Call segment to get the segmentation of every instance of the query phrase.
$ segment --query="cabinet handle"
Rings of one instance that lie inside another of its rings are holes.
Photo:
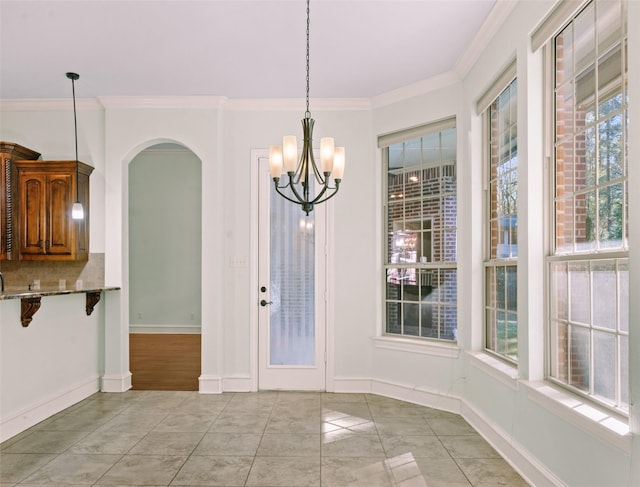
[[[47,239],[45,243],[45,247],[47,251],[48,250],[50,246],[50,241]]]

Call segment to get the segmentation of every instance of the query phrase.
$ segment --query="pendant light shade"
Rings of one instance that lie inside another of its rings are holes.
[[[80,219],[80,220],[84,219],[84,210],[82,204],[78,201],[77,201],[73,204],[72,211],[72,219]]]
[[[75,92],[75,81],[79,79],[79,74],[67,71],[66,75],[72,82],[73,109],[74,119],[75,149],[76,176],[76,180],[75,184],[76,188],[76,200],[72,208],[72,219],[80,220],[84,219],[84,210],[82,205],[79,200],[79,172],[78,149],[77,122]]]

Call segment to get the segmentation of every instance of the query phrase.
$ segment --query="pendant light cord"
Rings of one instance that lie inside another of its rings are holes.
[[[73,103],[74,121],[75,143],[75,149],[76,171],[76,202],[79,202],[79,174],[78,151],[78,147],[77,124],[76,107],[75,90],[75,80],[72,76],[72,87]]]
[[[310,119],[309,102],[309,82],[310,78],[309,73],[309,68],[310,50],[309,46],[310,18],[310,9],[309,5],[311,0],[307,0],[307,7],[306,12],[307,16],[306,33],[306,108],[305,117]]]
[[[75,81],[72,77],[72,91],[73,101],[74,121],[75,143],[75,154],[76,164],[78,161],[78,154],[77,133],[77,123],[76,110],[75,89]]]

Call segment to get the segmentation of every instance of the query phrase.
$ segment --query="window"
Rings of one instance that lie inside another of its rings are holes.
[[[486,132],[487,160],[487,201],[486,232],[487,238],[485,264],[485,346],[487,350],[511,361],[516,361],[518,356],[517,317],[517,257],[518,253],[517,230],[518,221],[517,210],[518,197],[517,116],[517,82],[513,79],[484,112]]]
[[[552,252],[548,260],[549,296],[549,375],[551,379],[602,404],[623,412],[628,412],[628,302],[627,153],[628,116],[625,11],[622,1],[592,2],[579,12],[553,40],[551,61],[554,78],[554,135],[553,238]]]
[[[456,136],[455,121],[451,119],[414,129],[404,133],[381,137],[379,144],[383,149],[385,180],[385,228],[387,232],[384,268],[386,317],[385,330],[387,334],[448,340],[455,341],[457,336],[457,299],[456,236],[457,214],[456,181]]]

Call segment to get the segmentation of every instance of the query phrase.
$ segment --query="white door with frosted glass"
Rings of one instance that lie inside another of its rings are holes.
[[[275,191],[269,172],[268,157],[258,157],[259,188],[258,195],[258,304],[258,387],[262,390],[325,390],[326,296],[325,284],[326,262],[326,208],[324,204],[318,205],[307,217],[299,205],[287,201]]]

